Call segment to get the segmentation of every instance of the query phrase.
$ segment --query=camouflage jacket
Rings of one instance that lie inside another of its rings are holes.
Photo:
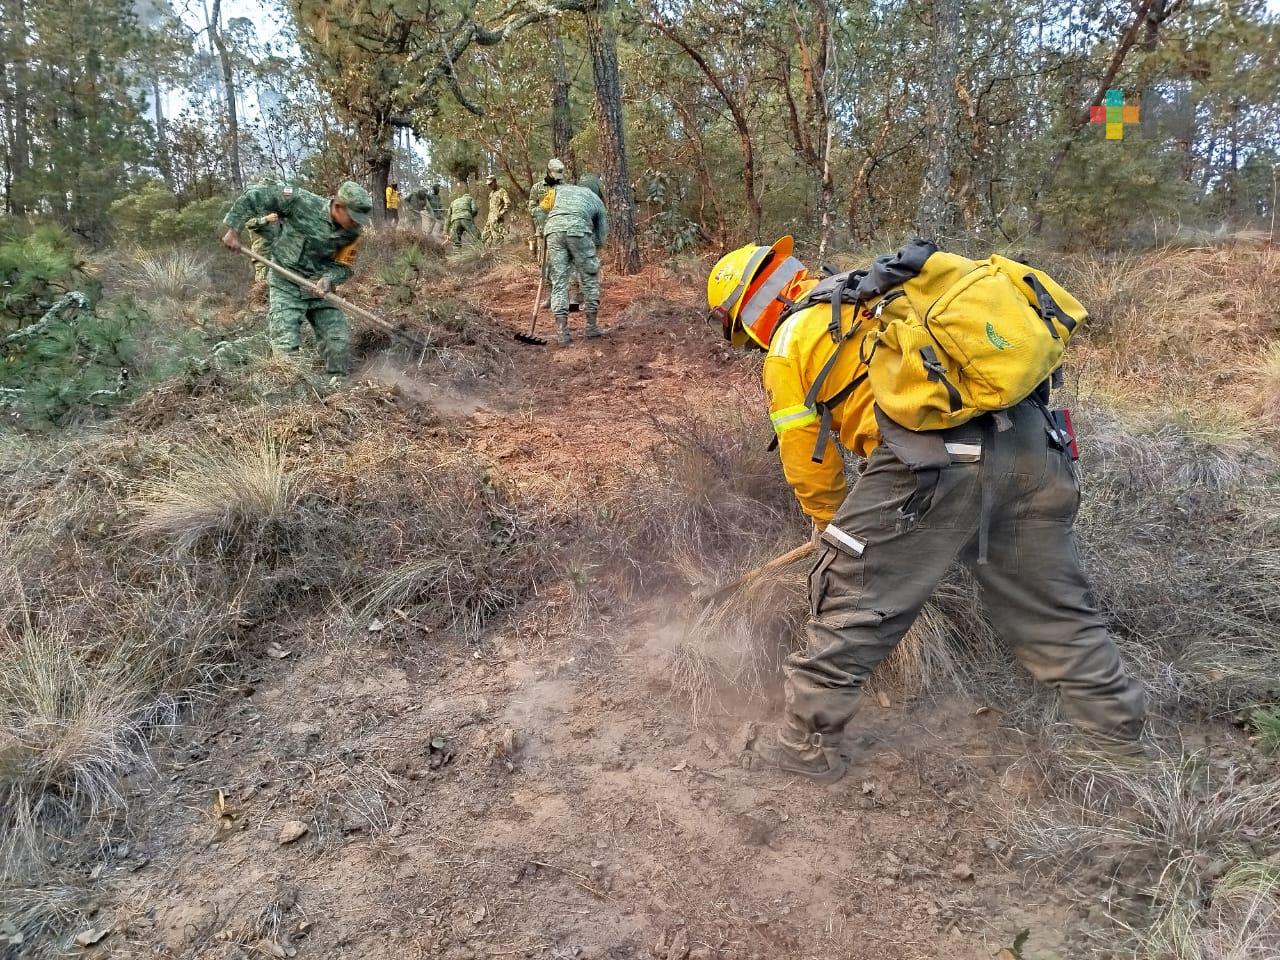
[[[460,222],[473,221],[478,212],[478,207],[473,197],[467,192],[452,201],[449,208],[449,225]]]
[[[499,188],[489,193],[489,202],[487,219],[491,224],[503,219],[511,206],[510,196],[504,188]]]
[[[527,206],[533,221],[535,232],[541,236],[547,217],[547,212],[541,206],[542,201],[553,188],[558,185],[544,178],[544,180],[535,182],[530,190]]]
[[[428,192],[426,199],[427,207],[435,218],[437,220],[442,219],[443,213],[443,209],[442,202],[438,193],[434,192]]]
[[[247,189],[232,206],[223,221],[227,226],[239,232],[249,220],[263,217],[272,212],[280,215],[279,234],[271,244],[271,258],[277,263],[310,279],[329,277],[335,286],[352,277],[360,235],[359,229],[347,230],[334,223],[329,216],[330,200],[300,188],[285,186],[255,186]]]
[[[547,212],[543,234],[562,233],[572,236],[593,236],[597,247],[602,246],[607,240],[608,231],[606,210],[601,199],[588,188],[570,184],[561,184],[549,190],[540,203],[540,207]]]

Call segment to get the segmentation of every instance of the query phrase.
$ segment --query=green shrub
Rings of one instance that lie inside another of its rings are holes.
[[[1262,749],[1270,753],[1280,752],[1280,705],[1267,707],[1258,707],[1253,711],[1250,720]]]
[[[230,204],[230,198],[217,196],[181,204],[161,183],[148,182],[136,191],[112,204],[110,212],[117,240],[145,247],[185,243],[193,241],[209,241],[215,237],[218,225]]]
[[[0,241],[0,335],[7,334],[36,320],[54,300],[86,279],[80,271],[79,257],[75,245],[59,227],[48,225],[35,228],[29,233]]]

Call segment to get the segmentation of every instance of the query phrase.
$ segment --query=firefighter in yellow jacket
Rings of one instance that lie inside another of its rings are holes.
[[[1022,665],[1038,679],[1057,688],[1063,713],[1098,750],[1121,755],[1137,755],[1144,717],[1144,692],[1127,675],[1104,623],[1094,607],[1072,533],[1080,493],[1070,452],[1056,446],[1038,404],[1030,400],[928,436],[907,431],[883,417],[871,392],[863,353],[855,342],[837,351],[837,343],[856,323],[875,324],[865,308],[820,302],[786,313],[819,283],[792,254],[792,239],[786,236],[770,247],[746,246],[721,258],[708,279],[708,303],[732,343],[766,349],[763,375],[784,475],[814,526],[818,551],[811,577],[806,649],[789,657],[785,670],[785,714],[775,736],[762,738],[757,750],[786,770],[829,784],[844,775],[849,760],[841,744],[864,682],[902,638],[954,560],[968,564],[980,584],[987,613]],[[937,466],[925,487],[911,451],[916,440],[937,444],[946,466]],[[851,490],[846,488],[844,465],[834,440],[867,463]]]

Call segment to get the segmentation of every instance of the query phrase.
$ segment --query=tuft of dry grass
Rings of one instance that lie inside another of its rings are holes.
[[[1251,777],[1228,759],[1201,753],[1140,764],[1061,758],[1046,780],[1049,798],[1013,809],[1007,826],[1018,860],[1071,886],[1103,886],[1118,930],[1101,932],[1100,956],[1115,948],[1116,938],[1129,940],[1127,953],[1145,960],[1196,960],[1224,957],[1258,960],[1272,956],[1280,938],[1280,870],[1266,861],[1280,845],[1280,782],[1264,776]]]
[[[246,536],[255,536],[295,508],[306,483],[302,472],[286,468],[279,441],[267,434],[243,449],[211,444],[195,445],[178,452],[167,476],[142,481],[137,492],[124,506],[134,515],[130,531],[139,538],[165,540],[186,551],[205,541],[224,542]]]
[[[209,265],[206,259],[194,253],[180,251],[164,253],[139,252],[119,279],[120,286],[147,301],[180,301],[194,299],[209,290]]]
[[[1233,246],[1210,248],[1166,248],[1138,257],[1112,259],[1080,258],[1069,261],[1059,277],[1091,311],[1091,318],[1070,348],[1069,371],[1080,379],[1082,394],[1095,392],[1126,409],[1142,409],[1162,414],[1174,409],[1193,419],[1213,424],[1227,419],[1257,422],[1259,412],[1256,400],[1269,382],[1268,363],[1258,359],[1272,355],[1280,324],[1270,306],[1272,279],[1280,269],[1280,251],[1271,246]]]

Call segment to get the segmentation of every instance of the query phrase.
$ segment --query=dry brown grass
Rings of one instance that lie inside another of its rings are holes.
[[[1091,311],[1091,318],[1071,350],[1069,370],[1079,379],[1081,393],[1129,409],[1141,409],[1163,414],[1173,410],[1210,424],[1223,419],[1256,421],[1258,395],[1268,381],[1265,362],[1280,331],[1280,320],[1272,306],[1274,278],[1280,271],[1280,250],[1267,246],[1235,245],[1200,249],[1168,248],[1140,256],[1116,259],[1075,259],[1062,272],[1062,280]]]
[[[248,443],[234,447],[204,443],[177,451],[167,475],[141,481],[136,494],[123,504],[134,517],[130,527],[132,534],[145,540],[164,540],[185,551],[209,539],[225,544],[230,538],[259,535],[263,529],[295,509],[305,488],[305,471],[286,468],[280,442],[267,433]]]
[[[1127,954],[1147,960],[1205,960],[1224,957],[1254,960],[1273,957],[1280,940],[1280,869],[1268,861],[1280,844],[1280,781],[1243,770],[1227,758],[1197,754],[1140,765],[1060,759],[1046,780],[1051,796],[1014,810],[1007,830],[1019,860],[1058,879],[1084,899],[1093,895],[1089,887],[1103,886],[1115,929],[1100,931],[1095,956],[1106,956],[1124,941]]]

